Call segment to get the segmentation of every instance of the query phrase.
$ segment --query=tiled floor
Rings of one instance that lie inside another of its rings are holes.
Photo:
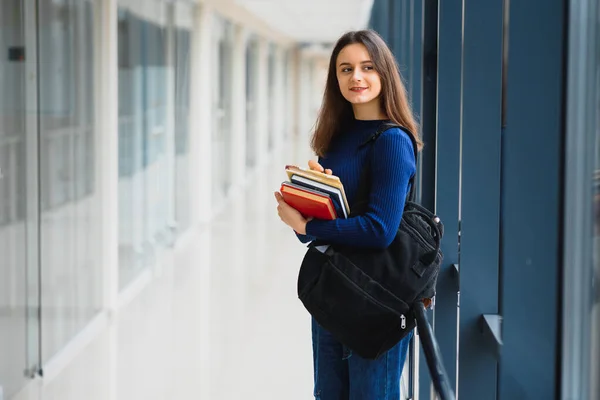
[[[155,277],[142,292],[120,310],[114,323],[104,330],[61,372],[53,378],[35,382],[19,395],[16,400],[99,400],[205,399],[216,400],[249,399],[298,400],[312,398],[312,360],[309,316],[296,297],[296,276],[304,248],[290,230],[281,223],[276,214],[273,193],[285,177],[283,165],[292,162],[305,165],[309,152],[301,152],[295,156],[290,153],[268,163],[263,173],[243,190],[238,191],[231,203],[215,220],[194,234],[187,245],[166,255],[161,268],[153,272]]]

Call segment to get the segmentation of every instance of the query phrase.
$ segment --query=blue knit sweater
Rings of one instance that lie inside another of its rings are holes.
[[[371,178],[372,185],[367,214],[346,219],[340,218],[330,221],[314,219],[306,224],[306,235],[297,235],[303,243],[318,239],[331,243],[373,248],[387,248],[394,238],[402,217],[410,177],[415,173],[416,169],[412,143],[408,133],[398,128],[391,128],[384,132],[374,144],[359,148],[377,129],[383,121],[377,120],[354,120],[345,132],[334,139],[326,156],[319,158],[319,163],[325,168],[331,169],[334,175],[338,176],[343,184],[347,198],[351,208],[356,196],[361,172],[370,151],[372,151]]]

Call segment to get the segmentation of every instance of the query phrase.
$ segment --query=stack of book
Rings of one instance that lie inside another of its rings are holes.
[[[295,166],[288,165],[285,169],[289,180],[282,183],[280,191],[285,202],[301,213],[305,217],[313,217],[318,219],[331,220],[338,218],[348,218],[350,211],[342,183],[338,177],[320,172],[311,170],[305,170]]]

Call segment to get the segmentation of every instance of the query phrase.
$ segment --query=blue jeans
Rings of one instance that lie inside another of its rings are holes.
[[[339,342],[313,319],[312,324],[313,357],[314,375],[314,397],[318,400],[400,400],[400,379],[407,354],[409,342],[412,336],[412,332],[391,349],[376,360],[367,360],[353,353]]]

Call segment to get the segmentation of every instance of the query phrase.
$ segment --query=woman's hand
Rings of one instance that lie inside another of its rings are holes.
[[[310,159],[308,163],[309,169],[320,172],[323,172],[329,175],[332,175],[332,170],[330,169],[324,169],[318,162]]]
[[[302,235],[306,235],[306,223],[313,218],[304,218],[301,213],[286,203],[283,198],[279,192],[275,192],[275,197],[278,203],[277,209],[279,217],[283,222],[289,226],[297,233]]]

